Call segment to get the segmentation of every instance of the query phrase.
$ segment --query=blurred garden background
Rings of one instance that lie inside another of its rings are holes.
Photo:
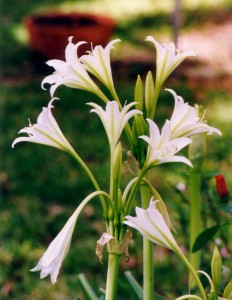
[[[194,50],[199,52],[199,57],[185,61],[164,85],[168,88],[172,88],[187,101],[191,104],[202,104],[207,111],[206,118],[212,126],[219,128],[223,132],[223,137],[211,136],[207,138],[207,154],[202,174],[202,213],[204,217],[204,229],[218,224],[228,212],[231,196],[227,203],[222,204],[216,192],[214,176],[221,173],[225,176],[229,189],[232,190],[232,38],[232,0],[181,0],[180,19],[175,19],[175,2],[171,0],[132,0],[93,0],[79,1],[43,0],[37,1],[27,0],[9,1],[3,0],[1,4],[1,35],[0,152],[0,182],[1,186],[0,213],[0,299],[16,299],[55,300],[84,299],[77,277],[78,273],[84,272],[97,294],[104,286],[106,271],[106,260],[101,264],[95,254],[96,242],[105,230],[104,225],[101,221],[101,210],[96,200],[85,208],[76,226],[69,254],[65,260],[57,284],[52,285],[49,278],[39,280],[39,274],[30,271],[80,202],[93,190],[91,183],[73,159],[61,151],[36,144],[22,143],[12,149],[11,144],[18,135],[20,129],[28,125],[28,117],[34,124],[43,106],[47,106],[50,97],[49,92],[41,89],[41,80],[53,71],[44,65],[46,60],[31,53],[28,43],[28,33],[23,24],[24,17],[30,14],[50,11],[75,12],[88,12],[105,15],[116,20],[116,27],[111,39],[120,38],[123,42],[116,44],[112,54],[113,76],[121,99],[133,100],[135,82],[138,73],[143,78],[150,69],[154,75],[155,49],[143,39],[149,34],[161,42],[167,42],[175,39],[178,34],[181,50]],[[53,113],[64,134],[82,158],[87,161],[90,168],[99,180],[103,187],[107,188],[109,172],[108,167],[108,150],[106,137],[99,119],[90,113],[86,102],[97,100],[93,96],[83,91],[60,87],[55,94],[61,99],[56,104]],[[175,238],[188,252],[188,224],[189,216],[188,181],[189,171],[188,167],[180,164],[170,164],[158,167],[154,177],[154,184],[166,202],[176,231]],[[187,273],[185,267],[179,263],[176,255],[162,248],[155,247],[155,287],[157,292],[171,300],[187,291]],[[119,299],[135,299],[123,274],[125,270],[130,270],[140,283],[142,279],[141,254],[141,237],[133,231],[134,241],[130,247],[130,260],[122,259],[119,289]],[[204,247],[202,269],[209,272],[210,260],[214,245],[217,244],[223,256],[224,281],[231,277],[232,245],[228,227],[223,227]],[[158,104],[158,122],[162,122],[171,112],[173,100],[169,93],[163,91]],[[125,145],[125,179],[131,178],[126,161],[127,145]]]

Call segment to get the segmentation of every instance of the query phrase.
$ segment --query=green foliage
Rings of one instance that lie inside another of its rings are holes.
[[[216,225],[209,228],[208,228],[199,234],[199,236],[197,237],[192,249],[192,252],[195,252],[201,249],[205,246],[207,242],[211,240],[215,234],[216,234],[220,227],[219,225]]]
[[[77,273],[84,271],[96,292],[99,286],[104,286],[106,261],[101,265],[95,255],[96,241],[104,230],[104,225],[98,221],[98,216],[102,214],[96,201],[84,211],[75,231],[69,254],[64,263],[58,285],[52,286],[49,279],[39,280],[39,276],[29,271],[37,263],[47,246],[60,230],[81,200],[93,189],[89,181],[73,160],[64,153],[55,149],[33,144],[20,144],[13,150],[11,144],[20,129],[28,125],[28,117],[34,124],[42,106],[46,106],[50,98],[49,92],[40,90],[40,82],[48,72],[47,68],[38,69],[31,61],[28,49],[23,45],[18,43],[13,33],[16,25],[18,26],[23,16],[47,5],[59,4],[64,1],[49,0],[45,3],[28,0],[9,5],[2,3],[1,31],[3,44],[1,49],[2,55],[1,63],[3,79],[1,86],[0,117],[1,132],[0,139],[1,164],[0,179],[1,188],[0,211],[0,299],[6,299],[65,300],[78,298],[83,299],[77,280]],[[61,99],[57,102],[53,112],[62,130],[81,157],[87,161],[96,178],[101,178],[103,189],[107,187],[109,173],[107,164],[108,148],[105,134],[99,119],[89,115],[89,107],[84,104],[93,100],[91,94],[62,87],[56,95]],[[219,225],[213,225],[215,220],[210,204],[217,201],[214,184],[210,181],[220,166],[228,180],[228,186],[232,187],[231,171],[232,167],[231,148],[231,115],[226,119],[228,108],[232,106],[230,93],[211,89],[202,91],[202,83],[199,83],[199,89],[205,105],[210,107],[208,113],[215,126],[223,130],[223,138],[208,141],[207,163],[204,167],[205,174],[211,173],[202,184],[203,191],[205,223],[203,228],[214,228],[212,232],[216,235]],[[177,239],[185,248],[184,240],[187,230],[189,208],[187,195],[183,192],[177,192],[175,187],[180,181],[187,184],[187,168],[183,166],[172,166],[159,168],[159,179],[154,173],[154,180],[156,187],[165,198],[177,232]],[[177,262],[171,253],[157,248],[159,255],[156,264],[156,277],[163,276],[163,281],[156,287],[160,294],[166,291],[170,299],[181,294],[186,283],[185,270]],[[164,28],[168,18],[167,14],[141,16],[136,19],[118,24],[117,34],[133,43],[146,35],[148,30],[158,32],[157,28]],[[141,283],[141,255],[132,244],[130,249],[131,259],[128,264],[122,261],[121,270],[131,268],[135,270],[137,280]],[[133,99],[134,81],[129,78],[124,81],[125,74],[115,74],[117,84],[120,88],[119,93],[123,99]],[[157,122],[162,123],[171,106],[169,93],[163,92],[160,100],[161,106]],[[193,102],[198,101],[193,96],[193,88],[187,88],[184,80],[178,82],[177,88],[183,97]],[[119,284],[122,289],[121,299],[132,299],[128,285],[122,277]],[[232,247],[228,242],[228,234],[226,230],[221,247]],[[127,65],[130,76],[140,71],[140,67],[133,65],[131,70]],[[214,247],[212,239],[206,246],[210,253]],[[135,232],[134,237],[135,244],[142,243]],[[173,289],[173,281],[184,283],[177,286]],[[226,296],[231,290],[231,283],[225,292]],[[209,258],[206,252],[203,263]],[[198,15],[194,13],[194,22]],[[213,235],[211,230],[207,238]],[[225,264],[230,260],[225,258]],[[128,171],[125,163],[125,172]]]

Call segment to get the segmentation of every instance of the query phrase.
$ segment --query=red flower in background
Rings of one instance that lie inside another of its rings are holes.
[[[217,192],[219,196],[223,202],[227,202],[229,194],[229,191],[227,186],[226,181],[223,175],[219,174],[220,175],[216,175],[215,178],[216,182],[216,186]]]

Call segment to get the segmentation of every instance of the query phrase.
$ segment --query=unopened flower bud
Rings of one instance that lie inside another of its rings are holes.
[[[153,77],[151,72],[149,71],[146,78],[145,87],[145,99],[146,111],[146,115],[147,117],[151,117],[151,114],[152,108],[155,104],[154,101],[155,97],[154,93],[155,89],[154,86],[154,82]]]
[[[134,97],[135,103],[136,101],[135,105],[136,109],[143,111],[141,110],[143,110],[144,98],[144,94],[143,85],[140,75],[138,75],[135,87]]]
[[[222,201],[223,202],[227,202],[228,200],[229,192],[224,176],[220,174],[219,174],[215,176],[216,184],[216,189],[219,196]]]
[[[222,271],[222,261],[221,256],[219,251],[216,246],[214,249],[212,260],[211,266],[212,278],[215,290],[217,293],[219,285]]]
[[[122,151],[121,142],[119,142],[115,149],[113,156],[113,174],[114,180],[116,180],[120,181],[121,175],[122,158]]]

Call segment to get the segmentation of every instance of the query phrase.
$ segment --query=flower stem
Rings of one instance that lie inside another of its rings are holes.
[[[194,269],[197,270],[200,268],[200,264],[201,252],[199,251],[195,253],[192,253],[192,248],[196,239],[196,238],[199,234],[201,230],[201,202],[200,191],[201,179],[200,172],[192,171],[190,175],[190,186],[189,184],[190,191],[190,196],[189,194],[190,200],[190,245],[189,260]]]
[[[120,256],[112,253],[109,253],[108,260],[107,280],[106,287],[106,295],[105,300],[116,300],[117,298],[116,294],[117,294],[118,277],[119,269],[119,262]]]
[[[153,300],[154,298],[154,277],[153,256],[153,243],[148,240],[149,239],[143,238],[143,288],[144,294],[143,299],[146,300]],[[150,188],[144,185],[141,185],[140,190],[141,192],[142,206],[145,210],[149,206],[150,196]]]
[[[177,255],[181,258],[191,273],[197,284],[203,300],[207,300],[207,296],[200,280],[196,272],[191,264],[184,255],[181,251],[180,249],[176,251]]]
[[[143,168],[140,172],[138,176],[135,181],[129,196],[125,204],[124,214],[125,216],[130,213],[131,208],[133,203],[134,198],[140,186],[141,182],[143,179],[148,170],[149,169]]]
[[[107,103],[109,100],[105,94],[99,89],[97,89],[96,93],[94,90],[94,92],[98,97],[104,101],[104,103]]]
[[[94,187],[95,187],[96,191],[101,191],[101,190],[94,176],[88,167],[80,157],[75,151],[73,148],[72,151],[70,149],[69,152],[74,158],[81,166],[85,171],[89,177],[91,181],[92,182]],[[107,208],[105,200],[103,196],[101,195],[100,194],[100,199],[103,209],[103,215],[104,219],[107,219],[107,214],[108,216],[107,209]]]

